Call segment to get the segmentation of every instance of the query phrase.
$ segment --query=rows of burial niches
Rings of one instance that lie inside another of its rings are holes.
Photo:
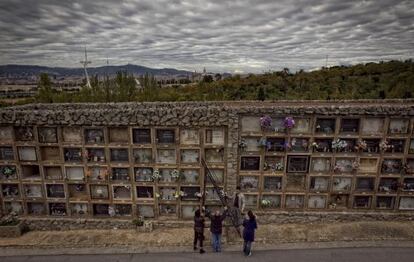
[[[247,208],[264,211],[290,210],[307,211],[381,211],[404,212],[414,210],[414,119],[407,117],[374,116],[370,115],[353,117],[308,115],[302,116],[260,115],[240,115],[238,129],[233,126],[221,127],[172,127],[158,126],[146,127],[124,126],[0,126],[0,160],[1,212],[33,216],[76,217],[116,217],[175,218],[190,219],[201,204],[205,170],[200,161],[205,159],[217,182],[226,193],[234,185],[235,177],[245,196]],[[211,208],[220,206],[219,198],[211,182],[206,180],[206,205]]]
[[[225,146],[226,140],[226,127],[204,128],[165,128],[101,127],[4,127],[0,128],[1,147],[0,152],[1,205],[4,213],[14,212],[21,215],[40,216],[101,217],[130,217],[141,216],[147,218],[169,217],[174,218],[191,218],[200,204],[201,190],[204,186],[204,170],[200,164],[203,157],[215,175],[216,181],[223,188],[225,184],[226,164]],[[217,192],[213,190],[212,181],[206,181],[206,206],[213,207],[219,205]]]
[[[283,117],[267,116],[246,116],[241,118],[241,124],[239,148],[240,159],[239,170],[239,183],[246,196],[246,203],[249,208],[259,208],[269,210],[287,209],[292,210],[371,210],[405,211],[414,209],[414,140],[412,134],[413,120],[408,118],[368,117]]]

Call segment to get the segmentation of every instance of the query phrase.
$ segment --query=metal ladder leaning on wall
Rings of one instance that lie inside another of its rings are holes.
[[[204,158],[201,158],[201,162],[206,172],[204,172],[203,196],[202,201],[202,206],[205,206],[206,190],[206,185],[208,180],[212,183],[214,191],[216,192],[219,197],[221,203],[223,207],[226,206],[229,212],[227,217],[230,217],[231,222],[233,226],[236,230],[239,236],[241,237],[240,226],[237,221],[238,217],[236,212],[238,212],[237,208],[232,206],[233,205],[229,205],[227,196],[225,194],[224,189],[221,189],[218,185],[217,181],[218,181],[217,177],[209,168]]]

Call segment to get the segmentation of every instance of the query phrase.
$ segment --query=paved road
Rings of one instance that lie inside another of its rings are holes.
[[[410,262],[414,261],[414,248],[336,248],[332,249],[322,249],[290,250],[258,251],[254,253],[252,257],[244,257],[240,252],[224,252],[220,254],[208,253],[201,255],[197,253],[170,253],[148,254],[127,254],[105,255],[86,255],[32,256],[0,257],[0,262],[31,262],[35,261],[48,262],[91,262],[96,261],[100,262],[131,261],[138,261],[153,262],[164,261],[173,262],[178,261],[182,262],[193,261],[201,262],[206,261],[216,262],[221,261],[231,262],[238,261],[289,262],[328,262],[326,261],[338,262]]]

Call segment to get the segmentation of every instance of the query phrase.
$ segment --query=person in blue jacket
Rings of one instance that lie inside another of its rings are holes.
[[[243,247],[243,251],[246,256],[251,256],[251,252],[252,242],[254,242],[255,234],[255,230],[257,229],[257,225],[256,218],[252,211],[250,210],[249,210],[246,217],[243,222],[243,228],[244,226],[243,235],[244,243]]]

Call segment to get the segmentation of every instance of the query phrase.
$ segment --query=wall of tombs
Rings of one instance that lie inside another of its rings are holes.
[[[26,216],[80,218],[102,218],[106,217],[127,218],[142,216],[153,219],[190,219],[199,204],[205,170],[199,160],[205,159],[224,191],[232,194],[238,184],[245,195],[247,207],[264,213],[291,212],[332,212],[337,211],[406,214],[414,211],[414,101],[386,101],[290,102],[211,102],[32,105],[0,109],[0,209],[3,214],[13,212]],[[207,181],[206,205],[211,208],[219,207],[220,203],[211,183]]]

